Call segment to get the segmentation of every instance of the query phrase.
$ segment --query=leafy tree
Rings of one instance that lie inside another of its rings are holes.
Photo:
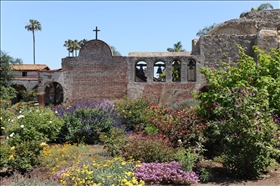
[[[22,64],[22,60],[18,58],[15,59],[9,55],[5,52],[1,50],[0,61],[0,70],[1,74],[0,79],[0,86],[5,86],[5,87],[9,86],[9,85],[13,78],[13,75],[9,72],[11,71],[10,66],[12,64]]]
[[[265,10],[274,9],[272,5],[269,3],[264,3],[262,4],[258,7],[259,8],[253,7],[252,6],[251,11],[260,11]],[[245,16],[248,12],[244,12],[240,14],[240,18]]]
[[[213,24],[207,27],[207,26],[200,30],[196,33],[196,36],[200,36],[198,37],[202,36],[207,35],[210,31],[211,30],[219,25],[220,24],[213,23]]]
[[[112,51],[113,56],[121,56],[121,53],[115,48],[117,47],[111,46],[110,47]]]
[[[85,44],[85,43],[89,41],[86,39],[81,40],[79,42],[80,48],[82,48]]]
[[[30,24],[26,25],[25,28],[26,29],[28,30],[26,31],[32,31],[33,39],[33,53],[34,65],[35,63],[35,31],[39,31],[37,30],[41,31],[42,29],[42,27],[39,21],[32,19],[29,20]]]
[[[71,52],[73,57],[74,47],[74,45],[72,40],[69,39],[66,41],[65,42],[63,46],[68,48],[67,49],[69,53],[69,55],[68,55],[70,58],[70,54]]]

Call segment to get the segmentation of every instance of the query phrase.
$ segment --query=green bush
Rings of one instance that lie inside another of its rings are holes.
[[[208,124],[205,135],[208,139],[206,144],[209,151],[213,153],[215,151],[220,154],[224,152],[223,159],[223,163],[231,174],[240,177],[256,177],[280,156],[280,150],[276,148],[279,144],[279,128],[276,118],[279,117],[280,93],[280,50],[272,49],[267,53],[257,47],[253,47],[258,57],[257,63],[253,58],[246,55],[241,47],[239,47],[240,55],[240,60],[235,67],[222,62],[223,69],[219,70],[204,68],[200,70],[207,80],[209,91],[205,92],[198,92],[196,98],[200,98],[200,104],[198,108],[198,113],[206,118],[212,120]]]
[[[150,104],[147,100],[140,98],[138,98],[134,100],[128,99],[126,96],[124,99],[116,104],[116,108],[119,113],[124,119],[123,123],[127,130],[139,130],[139,128],[142,129],[148,124],[149,124],[148,118],[150,115],[150,111],[148,108]]]

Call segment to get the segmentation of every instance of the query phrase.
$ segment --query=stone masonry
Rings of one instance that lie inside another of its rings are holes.
[[[246,54],[255,57],[252,46],[257,45],[262,49],[279,48],[280,44],[280,9],[252,12],[248,12],[244,17],[227,21],[221,24],[212,30],[206,35],[192,41],[192,52],[132,52],[127,56],[113,56],[109,45],[100,39],[91,40],[84,45],[81,49],[78,57],[67,57],[62,59],[62,70],[53,72],[51,71],[39,72],[38,92],[39,100],[45,100],[41,98],[45,93],[47,85],[54,82],[61,87],[64,101],[79,100],[95,100],[121,98],[127,96],[130,98],[145,97],[156,103],[172,102],[177,100],[191,98],[191,92],[200,88],[204,82],[203,78],[199,73],[200,67],[208,67],[219,68],[221,61],[233,64],[239,60],[239,55],[236,45],[239,44],[245,49]],[[159,61],[167,75],[164,80],[158,80],[155,76],[155,70],[158,66]],[[172,81],[172,69],[175,63],[173,62],[179,62],[180,68],[180,79],[176,81]],[[138,76],[139,71],[139,66],[146,68],[140,73],[142,77]]]

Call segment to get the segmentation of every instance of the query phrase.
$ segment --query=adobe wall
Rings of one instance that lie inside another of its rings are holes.
[[[62,67],[64,75],[64,80],[66,92],[65,91],[64,99],[75,100],[83,99],[86,100],[99,100],[111,98],[122,98],[126,95],[127,91],[127,58],[119,56],[113,56],[110,47],[106,43],[100,40],[91,40],[84,45],[81,49],[78,57],[68,57],[62,59]]]

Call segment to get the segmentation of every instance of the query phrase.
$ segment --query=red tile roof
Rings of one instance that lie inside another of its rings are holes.
[[[20,71],[35,71],[50,70],[50,69],[47,65],[41,64],[18,64],[14,65],[10,65],[11,69],[11,70]]]

